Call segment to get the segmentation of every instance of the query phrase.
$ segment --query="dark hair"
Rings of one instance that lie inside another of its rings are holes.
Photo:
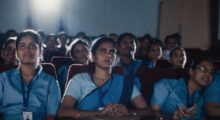
[[[162,48],[161,49],[163,48],[163,44],[160,40],[156,39],[152,40],[152,41],[148,48],[147,49],[148,54],[149,53],[152,47],[156,45],[158,45]]]
[[[175,34],[168,35],[165,37],[164,42],[166,44],[167,44],[169,39],[172,38],[174,38],[176,41],[178,46],[181,46],[181,35],[178,33],[173,33]]]
[[[31,36],[34,41],[36,42],[40,49],[41,51],[42,49],[42,41],[41,37],[37,31],[30,29],[26,29],[28,30],[25,30],[18,35],[16,42],[16,49],[18,49],[18,45],[22,38],[26,36]]]
[[[66,34],[64,31],[62,31],[58,33],[58,37],[61,37],[59,36],[64,35],[68,38],[67,32]]]
[[[14,37],[9,37],[7,40],[7,42],[6,40],[3,46],[3,52],[7,46],[11,43],[16,42],[16,39],[18,38]]]
[[[202,59],[194,60],[193,60],[190,67],[191,69],[195,69],[198,65],[204,61],[207,61],[213,64],[214,68],[216,66],[214,64],[210,59],[206,58],[200,58]],[[214,69],[215,71],[215,68]]]
[[[185,49],[181,47],[177,47],[173,48],[170,52],[170,57],[172,57],[175,51],[178,50],[184,51],[186,53]]]
[[[71,57],[75,59],[75,57],[73,53],[72,52],[75,47],[77,44],[81,44],[89,48],[90,48],[90,47],[86,40],[85,39],[77,38],[79,39],[75,39],[70,46],[70,51]]]
[[[51,37],[53,37],[57,39],[57,35],[53,33],[52,33],[48,35],[47,38],[48,39]]]
[[[144,36],[140,38],[140,42],[144,41],[144,39],[148,39],[150,43],[151,41],[152,43],[152,38],[150,34],[145,34]]]
[[[47,43],[49,38],[53,37],[54,38],[55,38],[56,43],[58,46],[57,35],[53,33],[52,33],[50,34],[45,38],[47,39],[46,42]]]
[[[96,52],[100,45],[105,42],[109,42],[113,44],[114,46],[115,47],[116,47],[116,43],[115,42],[112,38],[106,37],[102,37],[95,39],[92,45],[91,51],[94,56]]]
[[[137,38],[135,37],[136,36],[131,33],[124,33],[122,34],[118,37],[117,44],[118,48],[120,45],[123,38],[124,40],[124,37],[128,36],[134,39],[134,40],[137,46]]]
[[[91,51],[94,56],[97,50],[100,46],[101,44],[107,42],[112,43],[115,48],[116,48],[116,43],[112,38],[106,37],[100,37],[96,39],[93,41],[93,42],[91,50]],[[92,62],[90,63],[89,64],[89,65],[88,69],[90,74],[94,73],[95,69],[95,64],[96,63]]]
[[[109,36],[114,35],[115,36],[119,36],[115,33],[110,33]]]
[[[16,30],[12,29],[10,29],[6,31],[7,38],[8,36],[9,38],[11,33],[15,35],[16,37],[17,33]]]

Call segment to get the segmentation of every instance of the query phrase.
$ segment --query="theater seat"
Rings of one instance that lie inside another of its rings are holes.
[[[54,65],[50,63],[41,63],[42,66],[44,71],[45,72],[49,74],[55,78],[56,80],[57,76],[56,78],[56,73]],[[0,73],[13,69],[17,68],[19,66],[17,65],[7,65],[3,64],[5,65],[0,65]]]
[[[65,85],[65,89],[70,79],[75,75],[79,73],[88,72],[91,70],[91,66],[89,65],[76,64],[72,64],[69,68],[66,81]],[[112,73],[123,74],[124,74],[124,70],[123,67],[119,66],[114,66],[112,70]]]
[[[68,65],[68,66],[74,63],[74,61],[71,57],[59,56],[54,56],[53,58],[52,56],[51,63],[54,64],[55,67],[57,71],[58,71],[60,67],[64,65]]]
[[[137,75],[140,79],[141,85],[141,92],[143,95],[148,104],[150,104],[150,100],[152,95],[153,89],[153,84],[157,81],[163,78],[178,78],[182,77],[186,75],[186,73],[184,69],[177,69],[173,68],[168,69],[164,68],[159,69],[157,68],[148,68],[144,66],[140,67],[137,71]]]
[[[155,68],[171,68],[173,66],[166,60],[157,60],[156,63]]]
[[[3,64],[1,65],[0,66],[0,73],[7,71],[11,69],[17,68],[19,66],[17,65],[13,65]]]
[[[45,72],[52,76],[57,80],[57,76],[56,72],[55,67],[53,64],[49,63],[41,63],[42,66],[44,71]]]

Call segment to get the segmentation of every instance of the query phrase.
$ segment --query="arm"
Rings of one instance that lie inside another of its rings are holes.
[[[205,90],[205,109],[208,115],[211,116],[219,116],[220,118],[220,86],[219,88],[220,82],[220,75],[218,72],[214,77],[212,82]]]
[[[57,114],[60,104],[61,96],[60,89],[58,83],[55,79],[51,79],[51,81],[48,92],[47,105],[47,107],[46,105],[48,119],[52,117],[55,117],[56,113]]]
[[[101,115],[101,112],[95,111],[80,111],[73,108],[75,106],[76,102],[76,101],[73,97],[69,96],[65,96],[62,103],[61,104],[60,110],[59,113],[59,117],[64,117],[77,118],[75,119],[80,118],[86,118],[92,116]]]
[[[162,118],[166,117],[164,115],[160,113],[161,107],[161,105],[162,107],[165,101],[166,101],[169,94],[169,89],[167,83],[166,85],[166,81],[162,80],[158,81],[157,83],[155,83],[153,92],[151,100],[151,107],[154,112],[156,117],[158,118]]]
[[[133,105],[138,109],[132,110],[130,110],[130,114],[136,115],[135,114],[139,116],[153,116],[154,115],[152,111],[145,101],[142,95],[140,95],[136,97],[132,100]]]

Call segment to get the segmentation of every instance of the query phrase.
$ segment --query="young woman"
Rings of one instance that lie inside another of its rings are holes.
[[[80,64],[88,64],[88,63],[90,59],[90,48],[87,42],[85,41],[87,40],[81,39],[76,39],[71,45],[70,50],[70,54],[73,59],[74,59],[75,63]]]
[[[75,40],[74,41],[70,46],[70,54],[74,62],[74,64],[82,64],[87,65],[89,63],[90,57],[90,51],[88,43],[84,40],[80,38]],[[65,64],[61,66],[58,70],[58,78],[61,90],[62,95],[64,90],[64,89],[67,75],[68,71],[70,65],[63,63]]]
[[[19,66],[18,68],[7,71],[0,74],[0,110],[3,114],[3,120],[26,120],[31,118],[34,120],[44,120],[52,117],[50,116],[55,116],[58,110],[58,107],[60,103],[60,93],[58,85],[55,78],[45,72],[40,64],[40,58],[42,54],[42,44],[41,39],[39,35],[36,31],[32,30],[25,30],[19,34],[16,43],[16,51],[19,61]]]
[[[170,53],[170,58],[169,62],[170,62],[172,68],[184,68],[186,63],[187,57],[186,59],[186,54],[185,50],[181,47],[177,47],[173,49],[172,49]]]
[[[163,79],[159,81],[155,84],[154,89],[153,95],[151,101],[151,105],[153,110],[157,115],[159,117],[164,117],[170,119],[187,119],[200,120],[202,119],[203,103],[203,96],[202,89],[211,83],[213,74],[214,72],[214,67],[213,63],[208,60],[204,59],[199,61],[194,63],[194,64],[189,71],[189,77],[187,78],[180,78],[179,80],[173,79]]]
[[[148,51],[148,58],[149,59],[145,60],[148,64],[149,69],[150,68],[154,68],[158,59],[159,61],[162,57],[162,42],[161,42],[158,40],[154,40],[150,45],[147,51]]]
[[[94,63],[94,67],[93,71],[78,74],[73,77],[70,81],[65,91],[63,100],[61,106],[59,115],[62,116],[78,118],[83,118],[98,115],[109,115],[120,116],[132,114],[139,115],[145,115],[148,113],[147,109],[148,107],[142,96],[138,90],[136,85],[134,84],[129,88],[126,89],[133,91],[127,96],[123,96],[123,90],[125,86],[124,85],[126,81],[124,80],[123,75],[116,74],[112,74],[111,72],[116,55],[116,45],[114,40],[110,38],[104,37],[102,38],[98,38],[94,43],[92,47],[92,56]],[[121,101],[123,97],[128,98],[124,101],[131,101],[138,110],[131,111],[127,109],[125,102]]]

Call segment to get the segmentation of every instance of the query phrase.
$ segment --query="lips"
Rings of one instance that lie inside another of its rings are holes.
[[[109,65],[112,65],[113,61],[111,60],[105,60],[104,62]]]
[[[204,76],[204,77],[201,78],[202,82],[202,83],[206,85],[210,83],[210,79],[209,78]]]
[[[26,54],[24,55],[23,56],[23,57],[28,58],[33,58],[33,55],[31,54]]]

